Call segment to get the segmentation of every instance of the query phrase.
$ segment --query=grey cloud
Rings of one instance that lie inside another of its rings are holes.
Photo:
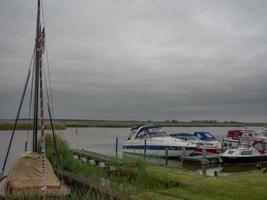
[[[267,20],[266,16],[267,4],[264,0],[251,1],[247,0],[220,1],[206,0],[201,1],[175,0],[147,0],[143,1],[133,0],[121,0],[117,1],[107,0],[97,1],[45,0],[44,4],[45,10],[45,19],[55,101],[56,118],[124,119],[176,119],[180,120],[203,119],[257,121],[267,121],[266,98],[266,86]],[[35,1],[0,1],[0,25],[1,29],[0,42],[0,88],[1,93],[0,118],[13,117],[17,106],[17,100],[24,82],[27,68],[32,51],[35,26]]]

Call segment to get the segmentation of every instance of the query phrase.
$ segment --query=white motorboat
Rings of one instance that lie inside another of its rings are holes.
[[[215,136],[208,132],[198,132],[192,133],[183,132],[179,133],[174,133],[168,134],[172,137],[178,138],[183,140],[188,141],[197,145],[198,146],[194,149],[194,153],[197,154],[201,154],[204,148],[207,152],[209,154],[217,154],[221,153],[222,148],[222,144],[218,141],[217,140]]]
[[[202,151],[202,147],[203,148],[207,149],[207,152],[211,154],[217,154],[221,153],[222,147],[222,143],[218,141],[214,134],[211,133],[206,131],[197,131],[199,132],[194,132],[194,136],[195,136],[200,140],[199,144],[198,142],[199,148],[196,148],[195,151],[200,153]]]
[[[131,129],[130,134],[127,141],[123,145],[123,153],[127,153],[145,155],[149,156],[162,157],[166,157],[166,150],[168,150],[168,157],[172,157],[175,158],[183,156],[189,156],[193,152],[197,145],[187,141],[182,140],[177,138],[171,137],[159,127],[151,125],[141,125]]]
[[[233,148],[237,147],[240,138],[252,138],[263,139],[264,147],[264,149],[267,149],[267,129],[265,128],[261,128],[263,129],[254,129],[256,130],[250,129],[245,129],[229,130],[226,137],[223,140],[223,146],[225,149],[229,148]]]
[[[250,138],[245,138],[244,142],[242,137],[239,141],[237,148],[231,148],[227,149],[224,153],[220,154],[220,159],[221,159],[223,163],[255,163],[267,161],[267,153],[264,148],[264,143],[262,139]]]

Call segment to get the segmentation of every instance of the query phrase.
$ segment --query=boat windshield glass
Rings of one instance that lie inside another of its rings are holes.
[[[161,130],[163,129],[160,128],[150,128],[149,131],[148,137],[162,137],[167,136],[167,133]]]
[[[267,132],[262,132],[258,133],[254,133],[255,136],[258,137],[267,137]]]
[[[136,136],[136,138],[140,138],[139,139],[141,138],[154,137],[162,137],[167,136],[167,133],[161,130],[162,129],[157,127],[153,127],[151,128],[146,128],[142,130],[140,130],[140,131]]]
[[[186,140],[197,140],[197,137],[193,136],[183,136],[180,138],[179,136],[178,138]]]
[[[250,148],[250,145],[246,143],[243,143],[239,144],[239,147],[242,148],[247,148],[245,149]]]
[[[180,134],[176,134],[178,135],[170,135],[173,137],[184,140],[188,141],[197,140],[199,139],[196,137],[197,136],[186,134],[187,135]]]
[[[134,130],[131,130],[129,136],[128,135],[128,140],[130,140],[133,136],[134,135],[135,135],[137,130],[136,129],[132,129]]]

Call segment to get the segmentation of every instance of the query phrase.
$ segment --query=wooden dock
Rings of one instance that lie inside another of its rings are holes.
[[[115,157],[102,154],[86,150],[82,149],[76,149],[72,150],[73,155],[79,156],[78,157],[79,159],[84,158],[87,160],[95,160],[97,163],[102,162],[106,163],[111,161],[115,159]]]
[[[94,152],[92,151],[81,149],[73,149],[75,150],[71,150],[73,154],[73,155],[79,157],[77,158],[86,162],[89,162],[90,160],[94,160],[96,164],[105,163],[103,164],[108,165],[112,164],[113,161],[116,161],[116,164],[119,165],[124,163],[127,162],[127,164],[134,164],[138,163],[134,160],[132,159],[126,159],[116,158],[116,157],[103,154]]]
[[[71,172],[64,170],[62,172],[64,179],[64,180],[67,184],[72,186],[74,188],[79,188],[79,192],[81,193],[85,193],[85,194],[89,192],[94,193],[99,199],[110,200],[132,200],[134,199],[128,196],[128,195],[121,192],[117,190],[111,189],[109,186],[109,182],[108,180],[104,180],[101,182],[99,182],[93,179],[83,177]]]

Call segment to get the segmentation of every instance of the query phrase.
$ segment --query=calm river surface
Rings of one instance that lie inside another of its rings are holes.
[[[61,133],[62,137],[67,140],[71,148],[82,148],[106,154],[113,155],[115,154],[115,141],[117,136],[119,139],[119,151],[121,154],[121,149],[122,143],[126,140],[130,130],[129,128],[67,128],[66,130],[60,131],[56,131]],[[10,165],[24,150],[25,146],[25,142],[27,138],[27,131],[16,131],[10,153],[6,168],[8,169]],[[169,133],[177,131],[208,131],[214,133],[220,141],[225,136],[228,130],[233,129],[233,127],[211,127],[203,128],[195,127],[185,128],[167,127],[162,129]],[[4,160],[11,134],[11,131],[0,131],[0,164],[1,170]],[[29,139],[28,144],[31,149],[31,134],[29,134]],[[76,134],[76,129],[78,130]]]

